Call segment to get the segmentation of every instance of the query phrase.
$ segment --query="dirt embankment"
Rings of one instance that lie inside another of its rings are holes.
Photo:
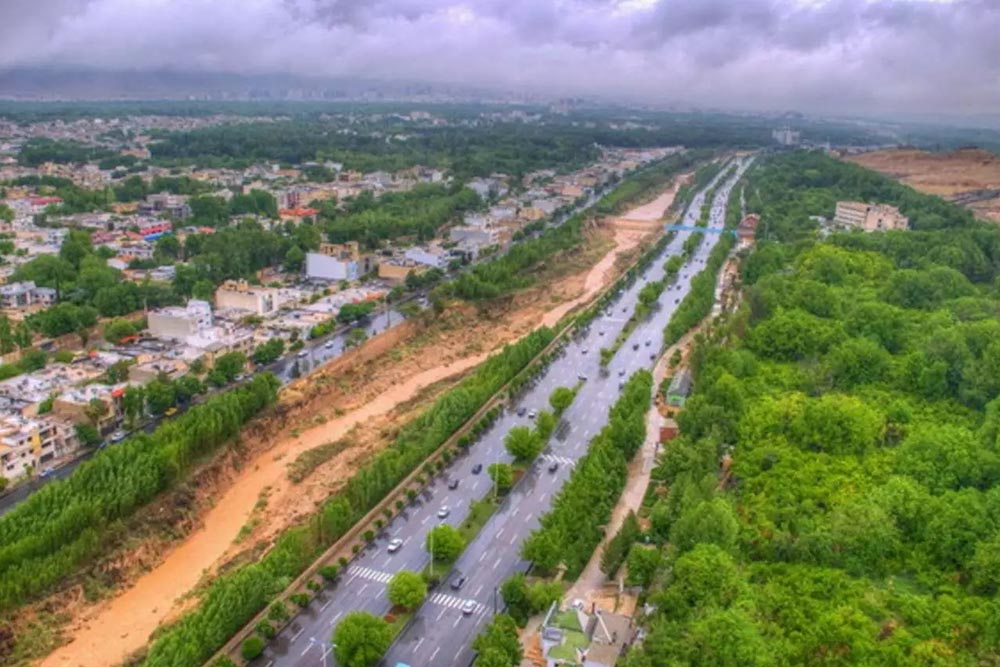
[[[495,349],[522,336],[541,324],[552,325],[576,306],[590,300],[637,256],[644,233],[615,227],[613,220],[591,226],[585,247],[550,262],[536,288],[518,294],[499,312],[482,313],[470,307],[450,308],[444,314],[400,329],[377,356],[361,350],[354,358],[336,362],[285,391],[273,417],[256,425],[244,437],[244,452],[224,462],[213,480],[198,489],[201,511],[196,518],[197,528],[169,549],[159,542],[156,557],[142,563],[149,571],[135,576],[134,585],[115,597],[93,605],[76,604],[75,619],[65,633],[68,642],[41,662],[42,667],[111,667],[143,647],[156,627],[185,609],[205,576],[260,553],[273,537],[311,511],[339,487],[365,459],[391,441],[400,426]],[[287,467],[299,454],[347,436],[350,444],[312,472],[300,485],[288,480]],[[640,208],[640,215],[659,219],[673,201],[673,190]]]
[[[976,149],[964,149],[947,153],[934,153],[912,149],[895,149],[876,151],[850,156],[845,159],[866,168],[881,172],[906,184],[919,191],[940,196],[965,206],[984,219],[1000,222],[1000,156],[987,151]]]

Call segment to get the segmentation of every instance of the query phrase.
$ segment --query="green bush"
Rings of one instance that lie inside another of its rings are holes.
[[[251,636],[244,640],[241,646],[241,654],[244,659],[248,661],[252,660],[260,656],[263,652],[265,645],[265,640],[258,636]]]

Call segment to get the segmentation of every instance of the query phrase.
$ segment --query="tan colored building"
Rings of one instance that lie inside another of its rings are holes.
[[[428,269],[428,267],[412,261],[402,260],[381,261],[378,266],[378,276],[382,279],[396,281],[403,281],[412,273],[420,273]]]
[[[895,230],[904,230],[908,228],[908,218],[902,215],[897,207],[884,204],[868,204],[863,202],[849,201],[841,201],[837,203],[834,223],[839,226],[861,229],[867,232]]]
[[[215,304],[217,309],[234,309],[245,310],[261,316],[269,316],[275,314],[280,306],[279,293],[276,289],[258,286],[252,286],[243,280],[230,280],[224,282],[215,292]]]

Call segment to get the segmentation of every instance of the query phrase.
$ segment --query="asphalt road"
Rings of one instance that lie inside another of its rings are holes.
[[[662,331],[716,242],[718,234],[706,234],[700,248],[681,271],[676,284],[663,292],[660,308],[635,329],[602,376],[598,349],[612,341],[633,311],[639,291],[647,282],[663,278],[666,257],[679,253],[689,232],[679,232],[664,252],[590,327],[573,341],[523,395],[518,404],[530,410],[546,410],[548,397],[557,386],[573,386],[583,375],[587,378],[563,418],[567,424],[550,442],[539,462],[529,471],[458,560],[452,573],[430,595],[383,660],[383,665],[468,665],[475,658],[470,643],[502,603],[495,591],[504,580],[528,567],[519,554],[521,545],[570,474],[573,463],[585,453],[591,439],[605,425],[607,413],[619,395],[619,383],[641,368],[650,368],[662,342]],[[438,523],[460,524],[472,503],[492,491],[485,469],[488,463],[511,461],[503,446],[503,438],[512,426],[531,422],[509,410],[464,455],[437,477],[416,504],[394,519],[372,545],[356,557],[334,587],[329,587],[272,642],[261,657],[251,663],[255,667],[295,667],[335,665],[329,641],[334,627],[347,612],[364,610],[381,616],[391,609],[385,586],[394,573],[404,569],[420,571],[430,562],[424,546],[428,530]],[[717,192],[709,226],[722,227],[725,207],[733,178]],[[686,225],[698,220],[705,191],[696,194],[684,216]],[[391,538],[403,539],[403,546],[393,555],[385,549]],[[467,578],[460,590],[453,590],[450,584],[458,574]],[[469,599],[476,605],[473,613],[465,615],[460,608]],[[445,519],[437,519],[436,513],[443,504],[451,511]],[[450,479],[460,480],[456,490],[446,488]],[[470,470],[481,463],[485,470],[476,476]],[[555,473],[547,472],[550,462],[560,463]]]

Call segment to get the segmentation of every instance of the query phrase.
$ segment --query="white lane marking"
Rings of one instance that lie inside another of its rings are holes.
[[[299,636],[303,633],[305,628],[301,627],[291,638],[289,642],[294,643]]]
[[[487,554],[486,554],[485,550],[481,555],[479,559],[479,562],[482,562]]]
[[[526,522],[530,521],[533,515],[533,513],[530,513],[526,516],[525,521]]]
[[[472,488],[473,491],[475,491],[479,483],[478,479],[477,481],[473,483]]]
[[[477,589],[474,595],[474,597],[478,597],[481,592],[483,588],[483,585],[480,585]]]
[[[502,558],[498,558],[496,562],[494,564],[492,569],[497,569],[497,568],[501,562]]]
[[[430,663],[433,664],[434,659],[437,655],[441,647],[437,647],[431,655],[430,658]]]
[[[500,538],[502,534],[504,529],[502,528],[497,532],[496,537],[498,539]]]
[[[306,647],[300,654],[300,656],[304,656],[305,654],[311,650],[314,645],[315,644],[309,643]]]
[[[517,536],[516,534],[511,537],[509,544],[512,545],[514,544],[517,538]]]
[[[548,495],[548,492],[545,492],[541,495],[540,500],[540,501],[544,502]]]
[[[359,591],[359,595],[363,595],[369,584],[367,583],[362,586],[362,587]]]
[[[462,618],[460,615],[455,621],[453,624],[453,628],[459,626],[457,625],[461,622]]]
[[[425,638],[421,637],[416,644],[414,650],[415,652],[418,651],[423,642],[424,642]]]
[[[329,605],[332,601],[332,598],[326,601],[319,609],[320,611],[324,611]]]
[[[391,580],[392,576],[391,574],[370,568],[356,565],[350,567],[349,572],[355,576],[385,584]]]

